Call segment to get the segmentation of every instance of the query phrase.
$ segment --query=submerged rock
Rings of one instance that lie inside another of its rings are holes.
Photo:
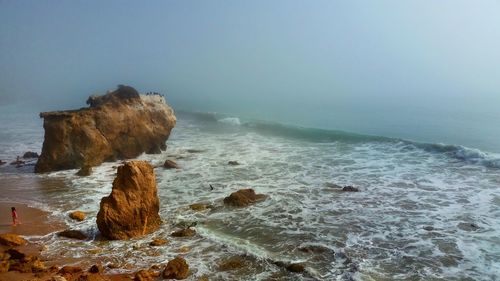
[[[213,206],[209,204],[203,203],[194,203],[189,206],[191,210],[196,211],[202,211],[213,208]]]
[[[342,191],[349,192],[359,192],[359,189],[355,187],[351,186],[344,186],[342,189]]]
[[[164,168],[169,169],[179,169],[179,167],[175,161],[167,159],[164,163],[163,166]]]
[[[256,194],[254,190],[252,189],[242,189],[233,193],[229,196],[225,198],[224,199],[224,203],[227,205],[238,207],[244,207],[255,203],[264,200],[268,196],[261,194]]]
[[[171,234],[172,237],[191,237],[196,235],[196,231],[193,229],[189,228],[185,228],[176,231]]]
[[[220,261],[218,264],[218,270],[221,271],[229,271],[237,269],[244,267],[247,262],[246,260],[239,256],[234,256],[224,260]]]
[[[78,230],[63,230],[65,231],[58,232],[57,235],[61,237],[64,237],[72,239],[82,240],[86,240],[87,238],[87,236],[82,232]]]
[[[16,234],[10,233],[3,233],[5,234],[0,234],[0,245],[9,246],[21,246],[26,244],[27,242],[25,239],[20,236]]]
[[[240,163],[236,161],[228,161],[228,165],[236,166],[241,164]]]
[[[288,271],[296,273],[300,273],[305,271],[305,268],[303,264],[297,263],[290,263],[286,268]]]
[[[465,231],[475,231],[479,229],[479,227],[478,225],[474,223],[462,222],[463,223],[459,223],[458,226],[459,228]]]
[[[183,257],[177,257],[174,259],[169,261],[167,265],[162,274],[162,277],[166,279],[174,279],[179,280],[187,278],[189,273],[189,267],[186,261]]]
[[[102,198],[99,211],[97,215],[97,224],[100,231],[103,236],[109,239],[116,240],[127,239],[151,233],[159,228],[161,221],[159,214],[159,201],[155,176],[153,168],[147,161],[130,161],[119,167],[118,168],[117,176],[113,182],[112,192],[109,196]]]
[[[144,152],[157,152],[166,148],[165,142],[176,122],[176,118],[173,111],[165,102],[164,98],[158,95],[141,96],[134,88],[126,86],[119,86],[117,90],[102,96],[92,96],[87,102],[91,107],[76,110],[44,112],[39,116],[44,119],[45,136],[42,151],[35,168],[35,172],[40,173],[68,169],[80,168],[86,165],[95,166],[104,162],[137,157]]]
[[[76,175],[81,176],[90,176],[92,173],[92,167],[89,165],[84,165],[76,174]]]
[[[160,246],[168,244],[169,242],[168,240],[160,238],[158,238],[153,240],[148,244],[151,246]]]

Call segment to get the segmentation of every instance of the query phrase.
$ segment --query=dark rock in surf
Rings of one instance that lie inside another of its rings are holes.
[[[152,240],[149,244],[150,246],[154,246],[155,247],[165,245],[169,243],[169,241],[165,239],[159,238]]]
[[[162,277],[166,279],[172,279],[181,280],[187,278],[189,274],[189,267],[186,261],[183,257],[178,256],[174,259],[169,261],[162,274]]]
[[[150,96],[140,95],[134,88],[126,86],[119,86],[117,90],[102,96],[91,96],[87,102],[91,107],[76,110],[44,112],[39,116],[44,119],[45,136],[42,151],[35,168],[35,172],[40,173],[60,170],[80,168],[86,165],[95,166],[107,161],[134,158],[145,152],[158,152],[158,148],[166,148],[165,142],[176,122],[173,110],[166,104],[163,97],[156,95]]]
[[[81,176],[90,176],[92,173],[92,167],[89,165],[84,165],[76,174],[76,175]]]
[[[58,236],[73,239],[82,240],[86,240],[87,238],[87,236],[82,232],[78,230],[65,230],[57,233]]]
[[[189,228],[185,228],[176,231],[171,234],[172,237],[191,237],[196,235],[196,231],[193,229]]]
[[[467,231],[475,231],[479,229],[479,227],[478,225],[474,223],[470,223],[462,222],[463,223],[459,223],[458,226],[461,229]]]
[[[0,166],[6,164],[7,162],[0,160]]]
[[[177,163],[175,161],[167,159],[164,163],[163,166],[164,168],[169,169],[179,169],[179,167]]]
[[[434,229],[434,227],[430,226],[424,226],[423,229],[427,231],[433,231]]]
[[[232,166],[236,166],[241,164],[240,163],[236,161],[230,161],[229,160],[228,165]]]
[[[29,151],[25,153],[23,153],[25,154],[21,157],[25,159],[34,158],[39,158],[39,157],[38,153],[30,151]]]
[[[227,205],[237,207],[245,207],[258,202],[265,200],[268,196],[261,194],[256,194],[254,190],[252,189],[242,189],[230,194],[231,195],[225,198],[224,199],[224,203]]]
[[[351,186],[344,186],[342,189],[342,191],[347,192],[359,192],[359,189],[355,187]]]
[[[286,268],[288,271],[296,273],[301,273],[305,271],[305,266],[303,264],[299,263],[290,263]]]
[[[247,262],[243,257],[239,256],[234,256],[227,259],[223,260],[219,262],[217,267],[219,271],[229,271],[237,269],[244,267]]]
[[[22,160],[19,159],[19,156],[18,159],[10,163],[10,165],[15,165],[17,167],[21,167],[26,164],[26,162]]]

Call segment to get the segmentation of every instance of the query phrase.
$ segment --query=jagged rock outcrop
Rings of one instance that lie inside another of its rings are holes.
[[[147,234],[157,230],[161,223],[159,213],[159,198],[157,194],[157,189],[155,176],[153,168],[147,161],[130,161],[118,167],[117,176],[113,182],[112,192],[109,196],[102,198],[100,205],[100,209],[97,215],[97,225],[102,235],[108,239],[117,240],[127,239]]]
[[[173,111],[165,102],[164,98],[159,95],[140,95],[134,88],[126,86],[119,86],[117,90],[102,96],[91,96],[87,101],[90,107],[77,110],[46,112],[41,113],[40,117],[44,119],[45,136],[42,151],[35,168],[37,173],[99,165],[103,162],[137,157],[142,153],[156,153],[166,149],[165,143],[177,121]]]

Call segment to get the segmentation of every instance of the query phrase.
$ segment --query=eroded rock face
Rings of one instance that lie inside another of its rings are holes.
[[[102,235],[108,239],[117,240],[127,239],[147,234],[157,230],[161,223],[159,213],[159,199],[157,193],[156,181],[153,168],[147,161],[130,161],[118,167],[117,177],[114,180],[111,194],[101,199],[100,209],[97,215],[97,225]]]
[[[44,118],[45,135],[42,152],[34,169],[37,173],[99,165],[103,162],[137,157],[144,152],[158,152],[167,148],[165,143],[177,121],[173,111],[165,102],[164,97],[157,95],[140,95],[134,88],[126,86],[120,86],[117,90],[102,96],[92,96],[87,102],[91,107],[77,110],[46,112],[41,113],[39,117]]]

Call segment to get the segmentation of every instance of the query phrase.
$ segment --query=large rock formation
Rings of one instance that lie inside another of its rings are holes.
[[[44,118],[45,137],[41,154],[35,168],[35,172],[46,172],[58,170],[80,168],[86,166],[96,166],[103,162],[137,157],[142,153],[158,153],[167,148],[165,142],[176,122],[176,118],[173,111],[165,102],[164,98],[159,95],[140,95],[134,88],[126,86],[119,86],[117,90],[102,96],[91,96],[87,101],[90,107],[77,110],[46,112],[41,113],[39,117]]]
[[[153,232],[160,226],[161,222],[159,214],[159,199],[157,193],[156,181],[153,168],[147,161],[130,161],[119,167],[118,168],[117,176],[114,181],[111,194],[107,197],[102,198],[100,205],[100,209],[97,215],[97,224],[100,231],[103,236],[111,240],[126,239],[143,235]]]

